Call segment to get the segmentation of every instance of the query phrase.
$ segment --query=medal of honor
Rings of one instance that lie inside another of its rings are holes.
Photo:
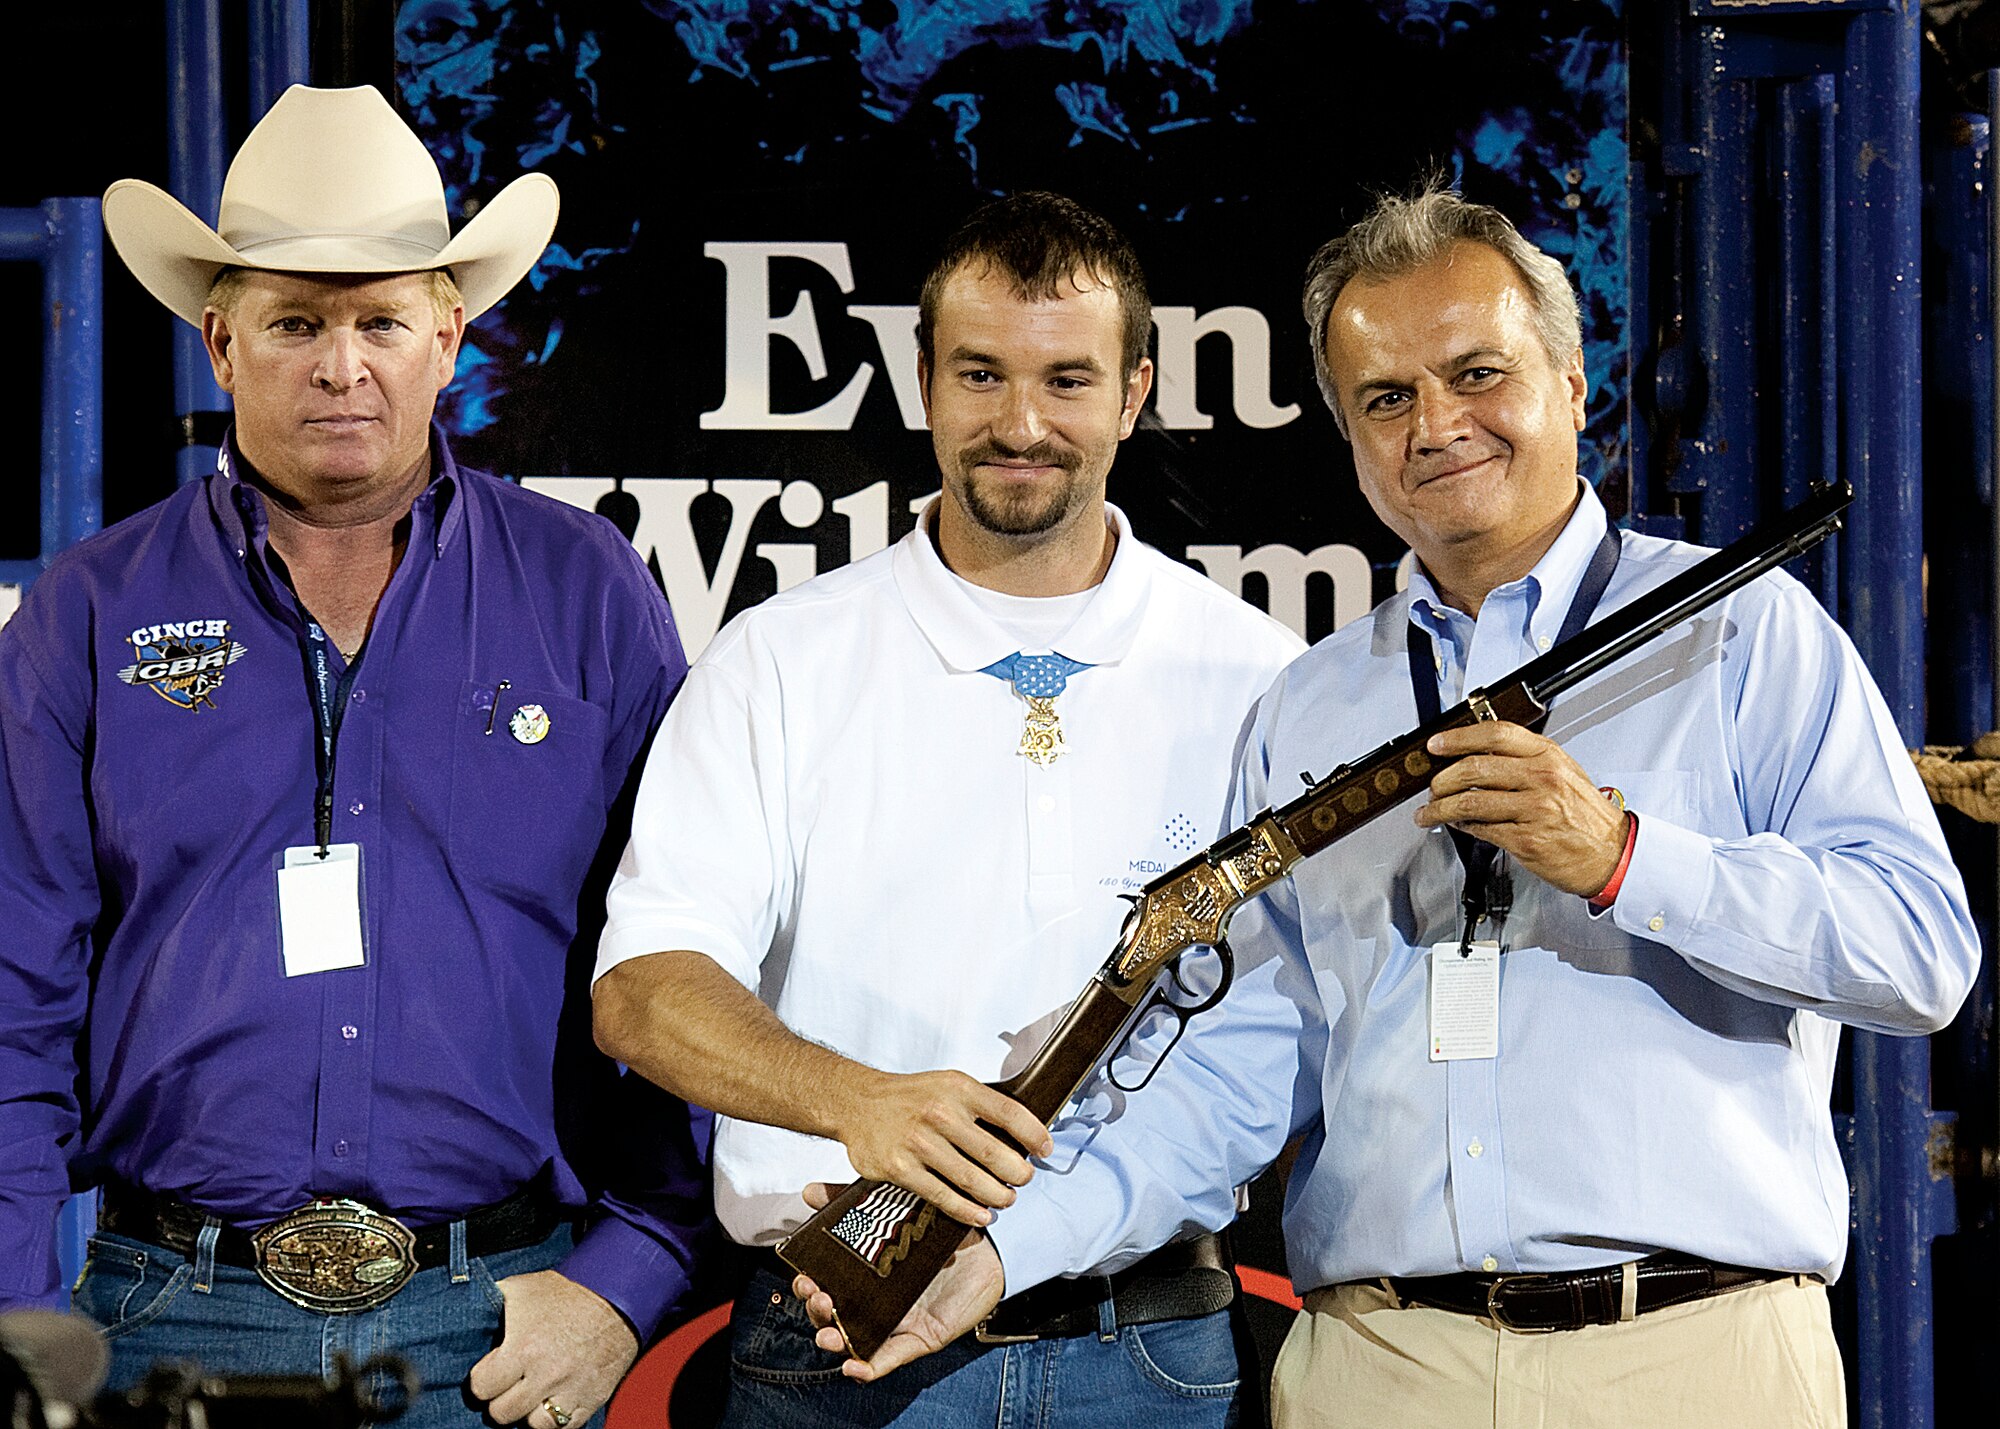
[[[1057,654],[1034,655],[1017,653],[986,667],[983,672],[1007,681],[1028,705],[1017,752],[1039,767],[1048,767],[1069,749],[1055,703],[1070,676],[1090,666]]]
[[[1068,750],[1059,715],[1054,706],[1054,697],[1026,696],[1028,707],[1018,748],[1018,752],[1040,767],[1047,767]]]

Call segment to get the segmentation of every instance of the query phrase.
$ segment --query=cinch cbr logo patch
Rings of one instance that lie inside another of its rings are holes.
[[[168,701],[184,709],[215,708],[213,696],[224,679],[224,669],[244,656],[246,647],[228,638],[229,622],[220,618],[163,623],[136,629],[127,637],[139,661],[118,670],[118,678],[130,685],[147,685]]]

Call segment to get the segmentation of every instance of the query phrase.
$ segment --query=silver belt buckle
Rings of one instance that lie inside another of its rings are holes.
[[[1023,1333],[1015,1334],[989,1330],[990,1319],[982,1319],[974,1328],[974,1336],[977,1343],[987,1345],[1006,1345],[1036,1342],[1042,1337],[1036,1333]]]
[[[1556,1277],[1547,1273],[1518,1273],[1496,1277],[1488,1288],[1487,1299],[1488,1317],[1499,1327],[1512,1333],[1524,1335],[1556,1333],[1561,1328],[1556,1326],[1525,1326],[1514,1323],[1507,1317],[1503,1305],[1503,1292],[1508,1287],[1552,1282]]]
[[[371,1310],[394,1296],[416,1272],[416,1235],[401,1222],[356,1200],[327,1198],[313,1201],[252,1234],[258,1276],[275,1292],[296,1305],[319,1313],[342,1314]]]

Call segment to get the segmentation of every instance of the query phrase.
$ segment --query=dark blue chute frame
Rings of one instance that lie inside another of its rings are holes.
[[[1906,745],[1926,742],[1924,538],[1924,142],[1919,129],[1920,8],[1849,0],[1769,6],[1753,16],[1728,0],[1694,0],[1634,22],[1633,53],[1655,46],[1658,95],[1634,94],[1634,113],[1658,112],[1658,142],[1633,145],[1635,371],[1655,374],[1649,422],[1635,422],[1633,526],[1718,545],[1802,493],[1810,479],[1846,477],[1858,491],[1845,535],[1796,569],[1849,631],[1881,687]],[[1939,1312],[1979,1313],[1983,1291],[1934,1305],[1932,1241],[1958,1230],[1957,1115],[1932,1109],[1932,1055],[1965,1060],[1964,1026],[1992,996],[1992,951],[1962,1026],[1932,1039],[1853,1034],[1844,1073],[1854,1111],[1840,1120],[1854,1191],[1854,1242],[1848,1275],[1854,1307],[1858,1424],[1867,1429],[1935,1423],[1934,1329]],[[1935,475],[1959,509],[1933,556],[1931,601],[1952,600],[1969,616],[1941,647],[1939,668],[1973,643],[1944,731],[1963,739],[1992,726],[1991,592],[1986,571],[1946,595],[1939,572],[1964,570],[1960,549],[1989,550],[1980,500],[1992,501],[1991,311],[1959,323],[1955,350],[1931,356],[1980,369],[1970,396],[1977,439]],[[1961,182],[1950,222],[1933,218],[1952,282],[1991,301],[1987,276],[1993,194]],[[1992,1081],[1991,1037],[1973,1044],[1969,1075]],[[1976,906],[1991,908],[1990,870],[1968,868]],[[1982,161],[1967,154],[1937,162],[1946,178]],[[1970,247],[1940,229],[1980,234]]]
[[[102,232],[98,199],[56,197],[32,209],[0,209],[0,261],[38,262],[43,272],[43,350],[39,552],[33,559],[0,561],[0,583],[27,587],[61,550],[99,529],[102,523]],[[78,1200],[65,1209],[59,1229],[59,1255],[67,1277],[81,1264],[84,1241],[94,1220],[91,1207]]]

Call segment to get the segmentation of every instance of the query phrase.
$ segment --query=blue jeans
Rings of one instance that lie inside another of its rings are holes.
[[[192,1261],[175,1251],[113,1234],[100,1234],[90,1241],[88,1259],[73,1296],[74,1308],[102,1325],[111,1353],[108,1391],[136,1386],[156,1360],[193,1360],[209,1373],[251,1376],[290,1375],[325,1376],[342,1351],[357,1365],[379,1354],[394,1353],[408,1360],[418,1375],[419,1391],[397,1429],[476,1429],[491,1423],[464,1383],[473,1364],[499,1343],[503,1301],[496,1282],[511,1276],[555,1267],[571,1249],[571,1233],[565,1226],[540,1244],[484,1258],[464,1256],[462,1237],[453,1263],[421,1270],[390,1300],[373,1311],[329,1316],[298,1307],[267,1288],[252,1270],[214,1264],[212,1253],[198,1247]]]
[[[842,1377],[839,1357],[817,1348],[803,1307],[780,1277],[760,1268],[735,1302],[731,1328],[731,1382],[723,1417],[725,1429],[817,1429],[841,1426],[912,1429],[1099,1429],[1132,1424],[1151,1429],[1234,1429],[1239,1371],[1227,1312],[1142,1326],[1106,1326],[1100,1333],[1002,1346],[980,1345],[970,1335],[871,1384]]]

